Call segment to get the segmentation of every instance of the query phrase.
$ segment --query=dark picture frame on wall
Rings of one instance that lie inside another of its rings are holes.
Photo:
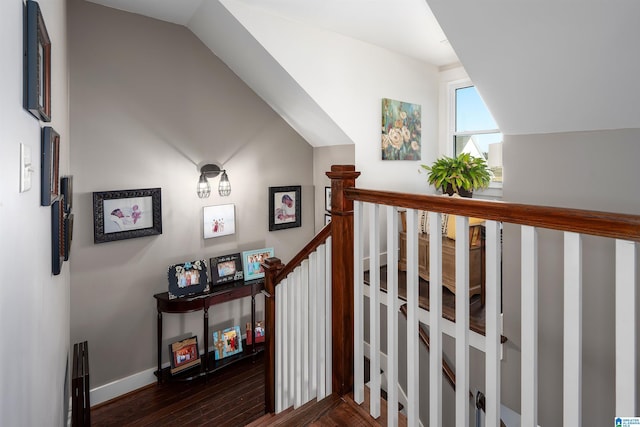
[[[326,186],[325,189],[325,211],[330,212],[331,210],[331,188],[330,186]]]
[[[74,213],[69,214],[65,215],[64,222],[64,261],[68,261],[70,256],[71,242],[72,244],[73,235]]]
[[[119,240],[157,235],[162,234],[161,188],[151,188],[149,189],[124,190],[93,192],[94,230],[94,243],[101,243]]]
[[[61,270],[64,259],[64,248],[65,244],[64,239],[64,226],[62,202],[61,200],[55,200],[51,206],[51,249],[52,271],[52,275],[60,275]]]
[[[25,27],[24,78],[24,107],[35,117],[44,122],[51,122],[51,43],[45,23],[38,3],[31,0],[26,0]]]
[[[301,227],[301,186],[281,186],[279,187],[269,187],[269,231],[272,231],[297,227]]]
[[[41,206],[48,206],[59,197],[60,193],[59,186],[59,163],[60,141],[60,135],[51,127],[44,127],[42,130],[41,153]]]
[[[61,178],[60,189],[61,195],[63,196],[64,206],[64,213],[68,215],[72,210],[73,200],[72,195],[73,197],[73,176],[64,176]]]

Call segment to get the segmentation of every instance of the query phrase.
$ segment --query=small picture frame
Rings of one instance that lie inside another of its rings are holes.
[[[197,338],[196,336],[175,342],[169,345],[171,364],[170,373],[175,374],[184,370],[201,364],[198,346]]]
[[[240,253],[235,253],[222,256],[210,258],[210,263],[212,282],[212,286],[220,285],[225,283],[242,280],[244,279],[244,273],[242,265],[242,259]]]
[[[255,338],[255,344],[260,343],[265,341],[265,335],[264,320],[259,320],[261,321],[256,321],[255,326],[254,332]],[[249,321],[246,325],[246,341],[247,345],[252,345],[253,341],[251,330],[251,324]]]
[[[329,224],[331,222],[332,216],[333,215],[329,214],[325,213],[324,218],[324,224],[325,226]]]
[[[70,252],[73,235],[74,213],[69,214],[65,215],[64,224],[64,261],[68,261],[70,257]]]
[[[94,244],[126,239],[162,234],[161,193],[161,188],[153,188],[149,189],[125,190],[93,192],[94,228]]]
[[[73,200],[72,195],[73,197],[73,176],[63,176],[61,179],[60,187],[64,202],[64,211],[67,215],[71,212],[72,208]]]
[[[170,266],[168,270],[168,278],[169,284],[168,295],[170,299],[173,299],[199,293],[204,292],[209,290],[207,271],[207,265],[205,260],[196,260]]]
[[[64,230],[64,226],[62,200],[56,199],[51,206],[51,249],[52,271],[52,275],[60,275],[61,270],[64,259],[64,245],[65,247],[64,238],[65,237]]]
[[[42,130],[41,153],[41,206],[50,206],[52,202],[58,198],[60,194],[59,183],[59,163],[60,141],[60,135],[51,127],[44,127]]]
[[[290,228],[301,227],[301,186],[284,186],[282,187],[269,187],[269,231],[273,231]]]
[[[325,211],[330,212],[331,210],[331,188],[330,186],[326,186],[325,189]]]
[[[240,332],[240,326],[234,326],[223,330],[213,331],[213,343],[215,356],[215,360],[219,360],[242,352],[243,351],[241,330]]]
[[[23,98],[24,108],[30,112],[36,118],[44,122],[51,122],[51,43],[39,5],[36,1],[27,0],[26,5],[25,25],[24,68],[23,82],[24,88]]]
[[[234,234],[235,232],[235,204],[227,204],[225,205],[209,206],[203,208],[203,229],[204,239],[219,237]]]
[[[265,274],[261,264],[266,259],[274,256],[274,248],[265,248],[256,250],[242,252],[242,261],[244,269],[244,280],[246,281],[263,278]]]

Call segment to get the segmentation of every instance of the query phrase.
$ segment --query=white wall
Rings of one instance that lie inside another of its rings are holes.
[[[331,180],[326,176],[326,172],[330,171],[332,165],[344,164],[355,165],[354,152],[354,145],[343,145],[339,146],[317,147],[313,150],[315,196],[315,228],[317,233],[324,226],[325,206],[325,187],[331,187]]]
[[[74,163],[76,228],[71,286],[71,335],[74,340],[88,339],[91,352],[92,388],[156,367],[156,307],[153,295],[168,289],[167,268],[172,264],[263,247],[275,247],[275,254],[286,262],[312,238],[314,230],[313,149],[241,81],[185,27],[108,8],[81,0],[70,0],[70,85],[72,133],[75,139],[71,154]],[[163,235],[97,244],[93,242],[92,192],[152,187],[162,187]],[[302,185],[302,227],[268,233],[268,186]],[[236,234],[204,240],[202,234],[202,207],[233,202],[236,209]],[[198,199],[195,189],[199,174],[197,165],[207,162],[219,162],[227,169],[232,189],[230,197],[220,198],[215,190],[209,199]],[[168,360],[167,344],[180,334],[195,333],[202,343],[202,312],[184,316],[166,315],[162,359]],[[250,299],[224,304],[209,312],[210,327],[244,325],[249,315]]]
[[[355,155],[356,167],[362,174],[357,183],[362,187],[424,193],[428,192],[424,175],[418,174],[419,164],[430,163],[438,156],[438,68],[391,51],[328,31],[320,30],[262,12],[238,2],[228,2],[224,4],[276,61],[355,144]],[[381,101],[383,97],[422,105],[422,161],[381,161]]]
[[[52,276],[51,249],[51,207],[40,207],[40,161],[41,123],[23,108],[23,19],[25,7],[23,1],[5,1],[0,4],[0,99],[0,224],[0,280],[3,289],[0,293],[0,340],[2,347],[0,354],[0,426],[22,426],[63,425],[66,419],[64,396],[65,377],[69,347],[69,263],[65,263],[60,275]],[[41,0],[39,3],[52,44],[52,120],[49,124],[61,135],[60,168],[61,176],[69,172],[69,148],[70,140],[68,120],[66,32],[66,12],[64,0]],[[20,142],[31,148],[34,171],[31,191],[19,194],[19,175]]]

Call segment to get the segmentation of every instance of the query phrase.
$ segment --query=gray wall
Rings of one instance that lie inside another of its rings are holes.
[[[92,388],[155,367],[156,322],[154,293],[167,291],[167,268],[171,264],[251,249],[274,246],[276,255],[287,261],[312,237],[314,230],[313,149],[241,81],[186,28],[78,0],[69,0],[70,97],[71,133],[76,215],[71,284],[71,340],[88,340],[91,350]],[[163,235],[99,244],[93,244],[92,191],[144,188],[162,187]],[[302,227],[268,233],[268,186],[303,185]],[[204,241],[202,234],[202,207],[230,203],[236,204],[236,234]],[[228,172],[232,188],[231,197],[221,199],[215,191],[209,199],[199,199],[195,193],[199,165],[208,162],[221,163]],[[210,311],[210,326],[244,325],[251,307],[248,300],[227,303]],[[175,337],[194,332],[202,340],[201,313],[183,316],[165,315],[165,345]]]
[[[504,155],[505,168],[504,197],[507,201],[635,214],[640,213],[640,171],[637,160],[640,156],[640,129],[515,136],[505,136]],[[614,415],[614,276],[613,241],[585,236],[583,244],[583,419],[589,425],[609,425]],[[539,340],[540,349],[539,358],[540,379],[539,386],[539,425],[557,425],[562,415],[562,341],[563,337],[562,234],[542,229],[539,234],[539,307],[540,311]],[[505,334],[510,340],[506,343],[502,387],[503,403],[517,411],[520,406],[520,276],[519,227],[505,226],[503,260],[503,298]]]
[[[40,171],[41,127],[46,125],[54,128],[61,136],[60,159],[60,176],[69,173],[69,134],[66,29],[66,9],[64,0],[40,0],[39,4],[52,45],[51,78],[52,122],[42,123],[23,108],[23,22],[25,1],[0,1],[0,135],[0,281],[2,288],[0,297],[0,426],[66,426],[65,374],[68,366],[69,340],[69,263],[64,264],[60,275],[52,276],[51,247],[51,208],[40,206],[41,175]],[[30,148],[32,157],[32,187],[28,192],[20,193],[20,143]]]

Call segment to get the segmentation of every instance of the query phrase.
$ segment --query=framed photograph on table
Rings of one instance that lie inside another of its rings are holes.
[[[37,2],[30,0],[26,1],[26,20],[24,40],[26,44],[24,48],[25,53],[23,82],[24,88],[23,100],[24,106],[33,116],[44,122],[51,122],[51,43],[41,11]]]
[[[118,240],[162,234],[161,193],[161,188],[150,188],[152,189],[125,190],[98,192],[93,192],[94,228],[94,243],[103,243]]]
[[[58,198],[60,194],[59,166],[60,136],[52,127],[45,127],[42,129],[41,152],[41,206],[50,206],[52,202]]]
[[[244,273],[242,265],[242,259],[240,253],[231,254],[217,257],[213,257],[210,259],[210,263],[212,282],[212,286],[220,285],[226,283],[234,281],[243,280],[244,277]]]
[[[263,249],[242,252],[242,260],[244,268],[244,277],[245,281],[262,278],[264,277],[264,270],[261,265],[264,260],[274,256],[274,248],[265,248]]]
[[[242,337],[239,325],[229,328],[220,331],[220,330],[213,332],[213,342],[215,354],[215,360],[219,360],[232,355],[239,353],[243,351],[242,342]]]
[[[168,295],[170,299],[181,297],[206,291],[209,289],[208,282],[207,265],[205,260],[196,260],[170,266],[168,270],[168,278],[169,284]]]
[[[169,347],[170,351],[171,366],[170,373],[175,374],[189,368],[200,365],[201,362],[199,354],[197,337],[193,337],[172,343]]]
[[[234,234],[235,232],[235,204],[227,204],[225,205],[209,206],[203,208],[203,225],[204,239],[217,237]]]
[[[301,186],[285,186],[283,187],[269,187],[269,231],[273,231],[290,228],[301,227]]]

